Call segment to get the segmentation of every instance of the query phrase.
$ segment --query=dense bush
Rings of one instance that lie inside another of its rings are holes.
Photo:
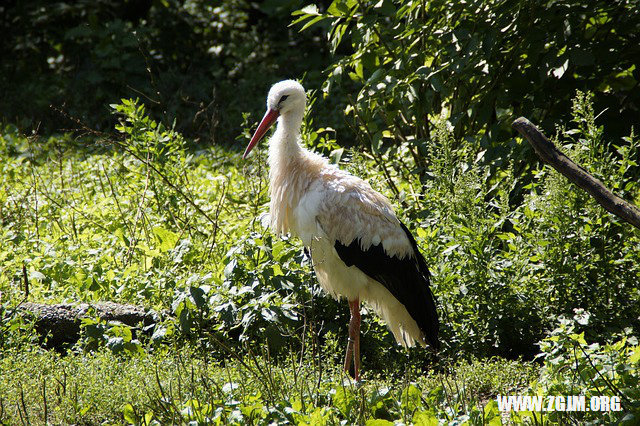
[[[6,2],[0,6],[0,52],[5,59],[0,66],[0,117],[6,122],[18,123],[23,130],[36,129],[45,133],[69,128],[83,130],[77,119],[89,126],[108,130],[113,124],[107,105],[128,97],[143,97],[150,109],[167,123],[175,122],[177,129],[213,142],[229,144],[239,131],[242,112],[261,110],[263,93],[275,80],[306,76],[316,82],[325,66],[323,45],[312,33],[293,37],[294,30],[287,28],[290,12],[301,5],[296,0],[277,0],[266,2],[235,0],[213,3],[199,0],[177,1],[130,0],[125,2],[99,1],[81,1],[75,2],[30,0]]]
[[[435,148],[437,121],[444,116],[452,126],[455,143],[487,151],[486,160],[518,156],[520,150],[504,144],[511,139],[510,121],[521,114],[551,131],[554,125],[570,120],[571,100],[577,90],[594,92],[595,107],[607,124],[607,134],[611,139],[629,135],[631,123],[637,123],[639,67],[640,10],[634,1],[571,1],[525,2],[509,0],[450,2],[446,1],[385,1],[336,0],[326,9],[312,5],[296,12],[297,21],[303,29],[322,24],[334,51],[340,48],[345,55],[335,55],[323,88],[328,93],[347,84],[359,87],[359,93],[349,100],[346,112],[361,143],[375,155],[388,150],[413,159],[419,172],[426,173],[426,151]]]
[[[432,178],[426,185],[425,197],[413,202],[415,216],[424,218],[423,246],[434,269],[434,279],[442,304],[446,327],[451,327],[450,342],[455,350],[460,346],[471,353],[496,353],[507,356],[532,355],[537,352],[535,344],[560,316],[572,315],[574,309],[583,308],[593,316],[586,333],[600,342],[611,333],[632,325],[636,334],[640,329],[638,305],[640,294],[635,285],[640,278],[637,231],[606,212],[589,197],[547,166],[537,170],[533,181],[525,187],[522,203],[514,205],[512,195],[519,185],[511,164],[493,176],[481,160],[456,150],[449,151],[452,139],[439,140],[440,151],[427,157],[433,166]],[[603,129],[595,124],[593,108],[588,96],[578,94],[573,105],[574,125],[558,134],[558,140],[574,159],[613,188],[625,188],[625,195],[633,200],[639,194],[635,177],[637,173],[636,155],[637,141],[633,135],[617,142],[617,156],[606,153],[615,150],[603,136]]]

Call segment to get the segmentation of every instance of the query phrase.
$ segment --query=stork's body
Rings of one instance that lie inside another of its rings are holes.
[[[305,246],[309,248],[318,279],[323,289],[335,297],[345,297],[349,302],[351,311],[350,336],[344,368],[349,369],[353,356],[355,378],[359,379],[359,301],[367,302],[388,325],[397,341],[405,346],[412,346],[416,343],[438,348],[438,321],[434,300],[429,288],[429,272],[412,236],[396,217],[387,199],[372,189],[368,183],[330,164],[324,157],[304,149],[300,144],[300,131],[306,98],[303,87],[293,80],[279,82],[271,88],[267,102],[267,112],[245,152],[245,157],[277,118],[279,124],[269,143],[270,189],[270,217],[272,229],[278,233],[291,233],[302,239]]]

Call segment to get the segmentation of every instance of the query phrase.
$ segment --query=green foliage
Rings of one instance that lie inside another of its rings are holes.
[[[601,412],[588,411],[580,412],[565,412],[557,411],[548,413],[546,419],[539,413],[519,413],[517,422],[526,419],[537,421],[544,420],[552,424],[580,423],[609,424],[636,424],[640,416],[640,348],[637,337],[633,336],[630,329],[625,329],[625,334],[618,335],[617,339],[605,344],[594,343],[588,344],[584,332],[578,334],[577,330],[590,323],[590,314],[577,309],[572,319],[561,317],[556,328],[541,343],[539,356],[544,362],[539,379],[531,384],[530,389],[533,395],[584,395],[588,405],[592,396],[615,396],[619,398],[621,410],[617,411]]]
[[[306,73],[309,79],[319,80],[320,72],[327,65],[322,42],[313,34],[291,37],[295,30],[287,30],[290,13],[301,5],[297,0],[274,0],[267,2],[228,0],[213,3],[200,0],[179,1],[132,0],[116,3],[108,1],[58,1],[28,0],[0,5],[0,32],[5,35],[0,42],[1,56],[13,58],[0,64],[0,120],[19,124],[22,130],[57,131],[71,127],[83,133],[85,126],[103,130],[112,128],[114,121],[106,106],[123,98],[142,97],[153,112],[170,123],[175,121],[177,129],[207,141],[228,145],[237,133],[242,112],[251,111],[258,114],[262,106],[253,95],[262,95],[273,82],[284,77],[298,77]],[[242,87],[246,96],[238,96],[238,87]],[[308,67],[319,70],[308,72]]]
[[[246,356],[238,360],[228,359],[223,363],[210,362],[186,348],[172,347],[170,352],[152,352],[142,356],[121,357],[103,349],[90,353],[70,353],[64,356],[51,352],[35,352],[17,348],[3,352],[0,364],[0,421],[12,423],[27,419],[32,423],[82,423],[177,424],[190,422],[219,424],[284,423],[307,424],[387,424],[395,422],[422,424],[432,422],[468,422],[473,425],[480,425],[497,415],[495,403],[487,402],[477,389],[492,393],[522,386],[522,377],[531,378],[530,366],[522,363],[496,361],[460,365],[460,376],[454,372],[402,380],[374,379],[362,385],[356,385],[345,377],[334,364],[317,365],[307,358],[289,360],[274,368],[272,361],[258,357]],[[490,373],[491,369],[501,376],[502,385],[495,385]],[[474,385],[469,387],[467,379],[475,376]],[[448,403],[455,404],[456,409],[443,409]]]
[[[152,119],[147,113],[144,105],[140,105],[139,100],[122,99],[120,104],[114,104],[110,106],[119,118],[119,122],[115,127],[116,131],[120,132],[127,142],[126,150],[139,160],[156,165],[168,162],[176,162],[185,157],[185,141],[180,133],[176,133],[173,129],[169,130],[165,129],[164,125]],[[168,237],[167,232],[162,232],[161,236]]]
[[[527,388],[532,369],[500,360],[459,361],[470,356],[534,357],[537,341],[577,309],[590,319],[567,332],[556,330],[551,336],[582,335],[602,346],[605,355],[597,348],[575,362],[609,365],[618,376],[609,380],[629,402],[622,414],[634,413],[637,395],[624,389],[636,387],[635,352],[639,298],[638,236],[549,169],[539,168],[530,182],[523,186],[512,163],[492,172],[484,165],[485,155],[458,142],[447,119],[437,121],[433,146],[427,153],[427,179],[412,173],[406,180],[392,171],[401,168],[401,158],[380,154],[386,163],[362,153],[338,150],[331,130],[313,130],[307,115],[305,140],[317,144],[378,189],[393,185],[406,208],[398,210],[414,232],[433,272],[433,288],[441,308],[443,350],[438,364],[420,348],[403,355],[379,320],[364,312],[363,349],[364,375],[372,384],[363,390],[321,371],[339,366],[348,317],[345,306],[321,294],[298,241],[274,236],[261,224],[267,201],[265,163],[260,151],[253,162],[238,164],[239,156],[217,148],[206,151],[190,151],[180,133],[153,120],[140,102],[127,100],[112,107],[119,120],[117,138],[74,139],[71,134],[45,139],[22,137],[15,128],[7,127],[0,139],[2,251],[3,271],[0,284],[3,299],[1,352],[10,353],[30,336],[28,328],[10,315],[23,292],[25,273],[30,283],[30,298],[47,301],[116,299],[168,310],[174,317],[155,326],[151,340],[134,337],[133,330],[118,324],[85,319],[83,345],[87,356],[106,350],[131,363],[190,341],[206,359],[232,362],[239,376],[252,377],[252,383],[204,370],[189,394],[167,394],[166,384],[159,385],[144,405],[134,398],[119,398],[116,412],[129,422],[212,421],[226,423],[256,421],[379,423],[386,421],[491,423],[501,418],[492,396]],[[636,137],[632,134],[613,145],[597,122],[590,95],[579,93],[574,101],[572,128],[559,130],[558,137],[572,157],[597,176],[630,198],[637,197]],[[576,361],[565,339],[552,352],[564,362],[564,368],[544,370],[536,385],[553,392],[567,384],[566,366]],[[627,327],[625,343],[613,353],[608,342]],[[90,403],[64,415],[76,420],[92,411]],[[380,372],[398,381],[402,386],[377,385]],[[441,366],[441,375],[420,377],[436,365]],[[379,176],[375,167],[387,164],[390,175]],[[26,401],[20,412],[32,410]]]
[[[18,313],[15,305],[10,304],[8,301],[4,301],[0,307],[0,348],[13,347],[17,347],[27,345],[37,344],[38,340],[33,325],[27,321],[21,316],[16,314]]]
[[[571,315],[576,308],[586,309],[593,317],[587,332],[600,338],[630,325],[638,333],[638,292],[634,285],[640,275],[637,255],[638,233],[605,211],[584,193],[567,184],[566,179],[546,166],[536,172],[534,180],[522,189],[511,164],[492,176],[482,164],[482,154],[473,158],[461,147],[449,152],[450,143],[446,138],[439,145],[442,149],[429,156],[433,178],[424,187],[426,196],[416,204],[416,215],[427,217],[423,231],[417,230],[434,268],[434,281],[444,308],[445,327],[452,327],[452,347],[460,344],[474,352],[532,356],[535,352],[535,344],[560,316]],[[639,194],[635,176],[638,171],[634,159],[637,154],[634,136],[624,138],[617,149],[619,155],[608,154],[612,150],[601,126],[596,126],[590,97],[579,93],[574,102],[574,128],[560,132],[558,138],[572,158],[611,187],[627,189],[626,198],[634,199]]]
[[[637,53],[633,39],[640,28],[640,16],[635,2],[603,1],[524,2],[513,0],[451,2],[443,1],[392,1],[334,0],[329,7],[310,5],[294,13],[294,22],[303,32],[313,25],[319,25],[327,34],[334,56],[323,90],[327,93],[337,87],[354,84],[360,92],[345,108],[361,144],[375,154],[389,150],[397,154],[403,149],[409,150],[417,167],[424,173],[426,150],[437,137],[434,133],[439,118],[446,118],[453,127],[454,138],[475,149],[488,149],[487,158],[512,157],[501,144],[511,139],[510,123],[513,118],[523,115],[549,129],[557,122],[568,120],[570,103],[577,88],[595,92],[597,106],[611,124],[608,128],[611,138],[628,134],[631,122],[638,121],[634,111],[640,99],[634,89],[638,84]]]
[[[133,338],[132,328],[126,325],[115,322],[109,322],[98,319],[83,318],[81,326],[82,332],[85,337],[82,344],[87,351],[94,351],[99,347],[104,345],[115,354],[127,354],[132,355],[144,352],[139,340]]]
[[[3,138],[3,199],[13,200],[4,211],[6,240],[11,248],[1,253],[13,279],[4,282],[8,292],[18,293],[25,263],[36,298],[54,298],[143,300],[156,307],[170,306],[179,322],[165,330],[178,330],[183,336],[203,336],[204,330],[213,330],[213,336],[248,342],[268,338],[277,352],[306,318],[314,326],[324,323],[324,332],[341,333],[345,310],[319,294],[297,242],[273,238],[256,219],[264,209],[266,187],[261,160],[239,175],[226,155],[187,152],[182,136],[151,119],[138,102],[125,101],[113,107],[121,122],[117,128],[124,139],[114,143],[116,149],[84,146],[92,161],[86,163],[71,148],[79,143],[71,139],[29,140],[8,131]],[[541,168],[522,196],[522,203],[514,206],[514,191],[519,187],[512,167],[493,176],[482,165],[483,157],[457,144],[447,120],[438,121],[435,146],[429,152],[429,179],[422,184],[418,175],[407,181],[390,177],[396,188],[404,194],[405,216],[421,218],[414,230],[433,270],[434,288],[443,310],[443,336],[452,354],[461,349],[478,354],[534,355],[536,343],[557,318],[581,307],[593,316],[591,333],[606,335],[620,323],[638,327],[627,319],[637,317],[638,291],[628,283],[638,281],[637,238],[633,230],[621,225],[581,193],[573,190],[556,174]],[[612,186],[625,189],[627,195],[637,195],[634,135],[617,145],[618,156],[612,155],[602,127],[597,127],[590,97],[579,93],[575,102],[575,128],[563,131],[571,156]],[[391,344],[384,327],[372,320],[370,348]],[[364,158],[346,156],[347,166],[375,179]],[[321,140],[327,150],[336,149],[324,131],[309,132],[309,142]],[[376,349],[371,363],[387,364],[382,351]],[[416,197],[415,187],[422,187],[425,195]],[[377,179],[371,183],[379,188],[385,183]]]
[[[188,153],[182,136],[151,119],[138,102],[125,101],[114,107],[123,141],[105,141],[116,149],[84,144],[84,155],[74,153],[80,143],[71,139],[29,140],[8,129],[2,139],[4,162],[2,198],[10,202],[3,212],[5,241],[10,249],[1,253],[9,274],[3,283],[9,295],[19,293],[24,263],[32,282],[32,294],[37,298],[94,300],[103,298],[142,301],[160,308],[168,306],[180,321],[163,329],[194,338],[212,329],[212,337],[250,342],[267,338],[276,352],[294,341],[281,336],[297,336],[301,322],[310,321],[308,331],[322,323],[323,333],[342,333],[346,311],[320,294],[296,240],[274,239],[256,219],[265,208],[266,188],[261,160],[240,174],[224,153]],[[406,216],[420,218],[414,229],[433,271],[433,285],[443,311],[443,336],[451,354],[461,350],[485,355],[534,356],[536,343],[558,318],[582,307],[593,316],[590,333],[605,335],[622,323],[636,327],[638,293],[629,283],[638,281],[637,235],[547,169],[539,170],[521,198],[521,204],[514,205],[518,182],[512,167],[494,175],[482,166],[483,157],[457,144],[447,120],[440,120],[434,133],[438,139],[429,153],[429,179],[423,183],[417,175],[407,182],[391,175],[391,181],[403,195]],[[590,96],[579,94],[575,102],[575,128],[561,132],[572,157],[611,186],[624,189],[629,197],[637,195],[634,135],[621,141],[614,156],[595,118]],[[372,319],[364,356],[373,364],[385,365],[399,353],[381,349],[391,343],[384,327]],[[358,174],[371,177],[375,188],[385,185],[366,165],[367,159],[356,155],[343,157]],[[307,140],[322,143],[328,151],[337,149],[326,131],[312,131]],[[421,187],[425,195],[417,196],[414,188]]]
[[[302,344],[316,322],[318,308],[331,319],[328,329],[339,330],[347,320],[338,313],[338,304],[328,299],[316,303],[310,300],[319,293],[298,243],[276,239],[265,230],[258,217],[266,201],[266,182],[257,169],[239,173],[234,160],[223,151],[188,153],[181,135],[150,118],[139,101],[124,100],[112,107],[118,118],[119,139],[98,139],[96,145],[67,138],[27,139],[8,130],[2,138],[3,171],[0,197],[10,202],[2,212],[6,247],[1,254],[8,274],[2,276],[2,293],[19,296],[22,285],[24,264],[31,282],[31,297],[43,300],[121,300],[169,310],[177,320],[157,325],[152,338],[153,343],[181,338],[197,341],[222,356],[228,356],[229,346],[269,340],[274,355]],[[135,352],[141,349],[128,328],[87,319],[84,346],[91,351],[104,344],[116,351]],[[220,347],[220,339],[228,343]]]
[[[263,231],[262,233],[252,233],[229,250],[225,257],[226,263],[223,283],[212,304],[212,309],[217,312],[220,329],[231,329],[238,326],[241,328],[240,341],[267,341],[275,348],[280,348],[286,344],[288,336],[294,336],[298,328],[302,326],[302,307],[310,296],[308,278],[310,271],[308,267],[304,267],[300,247],[286,240],[274,241],[272,236]]]

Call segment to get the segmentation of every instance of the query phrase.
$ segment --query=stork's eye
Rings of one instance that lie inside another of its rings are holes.
[[[288,95],[283,95],[280,99],[278,103],[279,104],[280,104],[288,98]]]

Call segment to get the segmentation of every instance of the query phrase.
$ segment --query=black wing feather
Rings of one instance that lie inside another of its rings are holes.
[[[383,285],[399,302],[403,304],[424,334],[429,345],[435,349],[439,349],[439,342],[438,337],[439,323],[434,298],[429,286],[430,274],[425,261],[417,246],[415,239],[404,224],[400,223],[413,248],[414,256],[407,256],[403,259],[386,254],[381,244],[370,246],[366,251],[361,248],[359,239],[355,239],[347,246],[336,240],[335,248],[341,260],[348,266],[355,266],[368,276]]]

